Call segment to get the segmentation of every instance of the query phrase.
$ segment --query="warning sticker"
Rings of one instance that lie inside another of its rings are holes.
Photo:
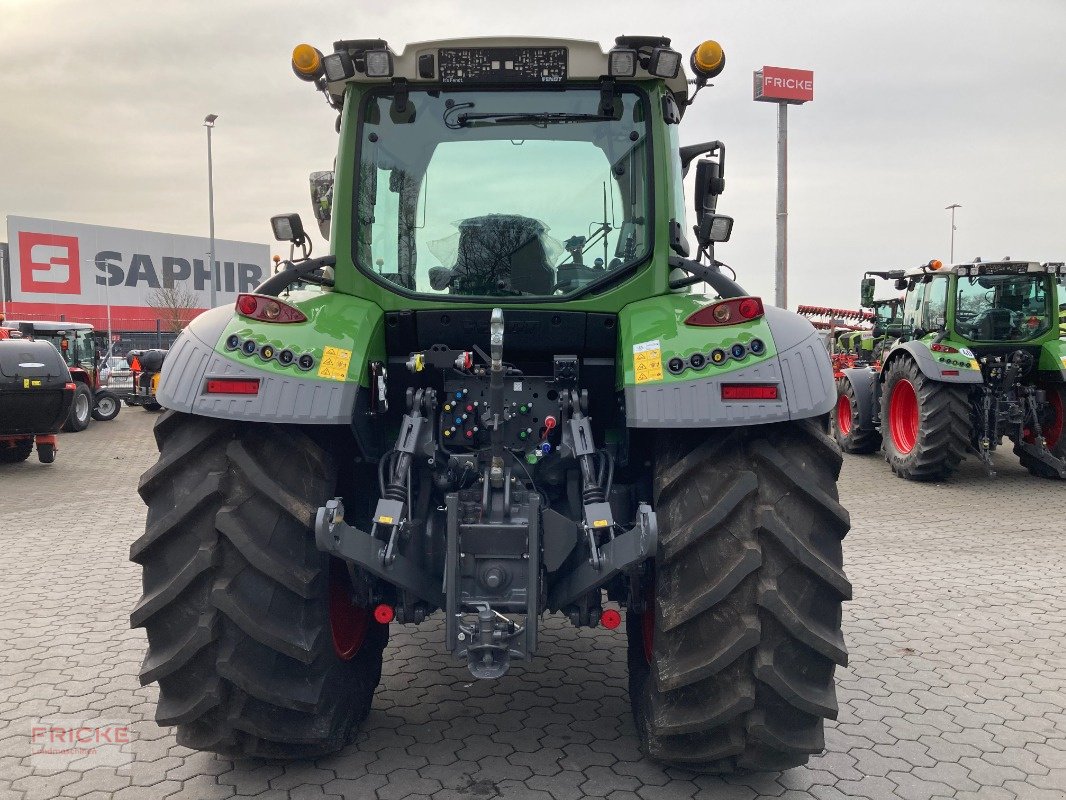
[[[634,344],[633,349],[635,382],[639,384],[663,379],[663,373],[661,349],[659,339],[646,342]]]
[[[346,380],[352,351],[328,346],[324,348],[322,359],[317,373],[319,377],[342,381]]]

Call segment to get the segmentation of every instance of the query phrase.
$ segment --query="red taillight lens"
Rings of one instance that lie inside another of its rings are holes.
[[[779,400],[779,394],[777,384],[723,384],[721,388],[721,400]]]
[[[761,299],[757,297],[727,299],[707,306],[696,311],[685,320],[685,325],[710,327],[737,324],[759,318],[764,315],[764,307]]]
[[[256,379],[218,378],[207,380],[205,389],[205,393],[214,394],[229,394],[252,395],[258,394],[260,381]]]
[[[957,353],[960,351],[956,348],[938,343],[935,343],[931,345],[930,349],[935,352],[948,353]]]
[[[69,391],[75,391],[76,389],[76,384],[72,382],[65,384],[65,389]]]
[[[308,319],[301,311],[294,307],[272,297],[248,294],[242,294],[237,297],[236,306],[237,311],[244,316],[261,321],[279,323],[295,323],[304,322]]]

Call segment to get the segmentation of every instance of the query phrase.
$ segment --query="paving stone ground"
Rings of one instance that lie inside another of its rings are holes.
[[[373,710],[358,742],[330,758],[300,764],[230,760],[185,749],[152,721],[156,691],[136,681],[144,649],[143,631],[128,628],[128,613],[139,594],[139,568],[127,561],[129,543],[143,530],[144,510],[135,492],[137,477],[155,459],[151,413],[125,407],[117,420],[61,437],[57,463],[0,467],[0,800],[208,798],[367,798],[371,800],[580,800],[702,800],[888,798],[903,800],[1063,800],[1066,785],[1066,485],[1029,477],[1007,453],[997,458],[999,477],[991,480],[972,459],[950,485],[918,485],[896,480],[878,457],[846,457],[840,493],[854,520],[844,554],[856,597],[844,610],[851,664],[838,672],[841,717],[826,730],[827,753],[788,773],[723,779],[663,768],[639,756],[626,693],[624,632],[578,631],[556,619],[545,624],[541,658],[495,683],[472,681],[464,668],[441,654],[441,625],[394,633]],[[120,767],[96,765],[89,755],[78,768],[48,765],[31,752],[31,724],[61,720],[108,721],[131,728],[132,763]]]

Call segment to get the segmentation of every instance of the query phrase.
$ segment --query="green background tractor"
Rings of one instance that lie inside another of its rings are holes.
[[[515,662],[552,655],[538,646],[538,619],[558,611],[579,627],[627,627],[631,701],[642,745],[655,759],[709,771],[788,768],[823,749],[823,720],[837,715],[833,669],[846,662],[840,606],[852,591],[842,569],[842,543],[850,518],[836,498],[841,455],[817,422],[836,402],[827,351],[809,321],[751,297],[718,269],[713,245],[728,239],[733,220],[715,211],[724,186],[725,146],[716,141],[681,147],[678,133],[683,111],[725,62],[720,46],[707,41],[690,57],[694,90],[669,39],[626,36],[606,53],[594,42],[545,39],[479,39],[416,43],[397,53],[381,40],[340,40],[328,56],[305,44],[293,51],[293,67],[339,113],[336,170],[312,176],[315,216],[332,251],[315,259],[298,214],[274,217],[274,235],[302,253],[252,293],[195,318],[168,353],[159,385],[158,462],[141,480],[148,525],[130,554],[143,568],[143,595],[131,616],[149,644],[140,680],[160,684],[157,718],[190,747],[234,755],[308,757],[343,747],[369,709],[392,623],[416,626],[443,612],[445,648],[479,679],[498,678]],[[689,257],[683,175],[694,170],[696,258]]]
[[[836,438],[848,452],[871,452],[881,445],[892,468],[900,477],[918,480],[942,480],[953,474],[968,451],[976,453],[992,472],[991,454],[1007,436],[1022,464],[1034,475],[1066,479],[1066,436],[1063,429],[1063,409],[1066,402],[1066,344],[1059,331],[1060,278],[1066,271],[1064,265],[1007,260],[942,267],[937,260],[917,269],[868,273],[862,284],[863,305],[872,305],[876,276],[894,281],[897,289],[906,290],[902,317],[884,328],[894,340],[884,354],[881,368],[846,369],[840,383],[838,404],[832,416]]]

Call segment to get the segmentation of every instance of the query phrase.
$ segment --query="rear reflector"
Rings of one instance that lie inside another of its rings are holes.
[[[779,400],[778,386],[774,384],[723,384],[721,388],[721,400]]]
[[[959,376],[959,370],[942,370],[941,372],[942,376]]]
[[[252,395],[258,395],[260,380],[254,379],[216,378],[207,380],[205,389],[205,393],[212,394],[229,394]]]

